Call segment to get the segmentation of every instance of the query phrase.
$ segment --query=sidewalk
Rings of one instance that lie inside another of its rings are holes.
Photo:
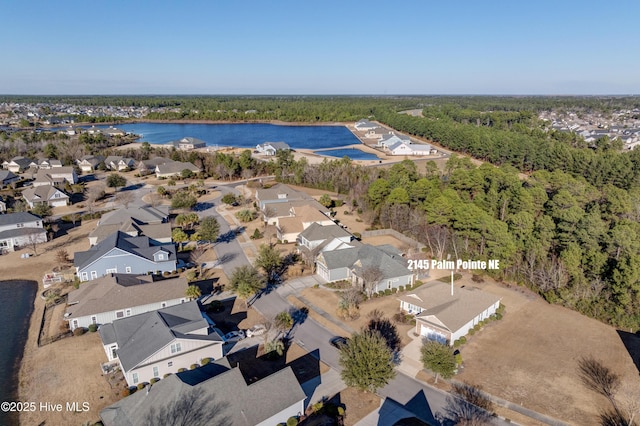
[[[329,371],[306,382],[301,385],[304,392],[307,397],[304,404],[305,408],[323,399],[323,397],[330,398],[343,390],[347,387],[342,380],[339,373],[333,369],[329,369]]]
[[[413,335],[414,331],[413,328],[408,331],[408,335],[413,340],[401,350],[401,361],[397,368],[400,371],[413,378],[424,368],[421,362],[421,355],[422,339]]]

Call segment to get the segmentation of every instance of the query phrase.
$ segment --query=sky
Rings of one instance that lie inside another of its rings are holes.
[[[204,1],[133,0],[85,1],[5,0],[0,8],[0,94],[58,95],[63,94],[109,95],[121,94],[284,95],[417,95],[440,94],[563,95],[640,94],[640,0],[579,1],[457,0],[317,1],[214,0]]]

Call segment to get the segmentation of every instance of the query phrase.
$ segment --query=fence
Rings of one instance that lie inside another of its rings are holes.
[[[419,242],[414,239],[403,234],[395,230],[391,229],[380,229],[378,230],[364,231],[361,233],[362,237],[371,237],[388,235],[392,236],[414,248],[420,250],[426,246]]]

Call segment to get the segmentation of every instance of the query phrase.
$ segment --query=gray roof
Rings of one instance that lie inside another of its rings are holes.
[[[382,279],[387,279],[404,276],[411,275],[411,271],[408,269],[406,259],[402,257],[396,249],[388,245],[378,246],[374,246],[357,242],[352,242],[356,247],[332,251],[327,251],[322,253],[329,269],[345,268],[343,267],[353,268],[356,274],[363,268],[372,267],[379,267],[383,274]]]
[[[336,238],[351,237],[353,235],[341,227],[337,225],[332,225],[324,226],[317,223],[313,223],[305,229],[300,235],[309,241],[315,241],[331,239]]]
[[[54,199],[57,200],[69,199],[68,195],[54,186],[49,184],[50,185],[42,185],[34,187],[29,188],[23,191],[22,195],[24,199],[32,202],[35,201],[49,201],[53,199],[53,195],[59,192],[64,196],[62,196]]]
[[[171,141],[166,143],[177,147],[181,144],[192,144],[195,148],[204,147],[206,146],[206,142],[200,139],[192,137],[184,137],[179,140]]]
[[[13,180],[18,178],[18,176],[14,174],[14,173],[8,170],[0,170],[0,183],[7,181]]]
[[[269,146],[273,147],[276,150],[286,150],[290,149],[290,147],[287,143],[283,142],[266,142],[262,144],[258,146],[260,146],[264,147]]]
[[[189,372],[172,375],[151,386],[149,392],[139,391],[104,409],[100,415],[105,426],[127,426],[147,424],[150,415],[172,406],[181,399],[195,397],[209,403],[196,405],[204,412],[198,413],[205,418],[198,422],[192,421],[188,423],[193,426],[220,425],[253,426],[262,422],[305,399],[305,394],[296,379],[291,367],[287,367],[261,380],[248,385],[238,367],[217,375],[194,385],[187,384],[180,378],[189,374]],[[211,410],[210,414],[204,410]]]
[[[33,234],[46,234],[46,230],[43,228],[34,228],[28,227],[30,228],[18,228],[5,230],[0,232],[0,240],[12,238],[25,236]]]
[[[169,214],[169,206],[160,206],[156,207],[150,206],[144,206],[142,207],[132,207],[123,209],[119,209],[108,213],[102,216],[98,222],[98,226],[113,224],[119,224],[129,219],[138,224],[149,224],[166,222]]]
[[[208,323],[203,317],[197,301],[184,303],[130,317],[119,319],[110,324],[105,324],[100,327],[100,334],[104,345],[117,341],[118,348],[117,352],[119,361],[125,371],[129,371],[176,339],[191,339],[223,343],[222,337],[210,327]],[[206,329],[208,334],[190,334],[192,331]]]
[[[256,192],[256,197],[262,202],[270,200],[278,200],[285,199],[290,201],[295,200],[309,199],[312,198],[300,191],[294,189],[284,184],[279,183],[269,188],[259,189]],[[279,198],[279,195],[283,195],[285,198]]]
[[[82,269],[103,256],[115,247],[133,255],[153,261],[154,259],[153,254],[161,250],[168,253],[169,260],[176,260],[175,245],[172,243],[153,245],[147,236],[133,237],[128,235],[120,231],[117,231],[87,251],[74,253],[74,265],[79,268]]]
[[[21,223],[40,221],[43,220],[37,216],[27,212],[15,212],[17,213],[12,213],[0,215],[0,226],[4,226],[9,225]]]
[[[273,218],[276,217],[290,216],[290,212],[291,208],[306,206],[313,208],[323,213],[327,214],[331,211],[322,205],[317,201],[313,199],[302,199],[304,200],[299,200],[280,202],[264,202],[264,209],[269,214],[268,216]]]
[[[183,298],[188,285],[185,278],[176,278],[154,281],[154,277],[150,275],[116,274],[112,274],[81,284],[79,288],[69,293],[65,318],[68,320],[85,316],[155,303]]]
[[[182,162],[172,161],[161,164],[157,165],[157,171],[159,174],[180,173],[184,170],[187,169],[195,173],[200,172],[200,169],[193,164],[189,162]]]
[[[9,161],[17,164],[22,168],[28,168],[32,161],[31,159],[21,156],[17,156],[13,158]]]
[[[455,332],[489,307],[500,300],[501,298],[473,287],[454,288],[454,293],[452,297],[450,284],[434,281],[423,285],[413,292],[399,297],[399,299],[425,309],[418,317],[424,317],[432,315],[436,316],[451,332]]]

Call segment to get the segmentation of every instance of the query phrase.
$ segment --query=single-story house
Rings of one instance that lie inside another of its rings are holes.
[[[135,166],[135,159],[131,158],[119,156],[108,156],[104,161],[106,168],[113,171],[125,171],[133,169]]]
[[[391,155],[418,155],[423,156],[430,155],[432,149],[431,145],[427,144],[422,144],[408,143],[405,141],[400,141],[402,142],[397,142],[391,145],[387,146],[387,150],[389,151]]]
[[[276,155],[276,152],[280,150],[291,150],[290,146],[284,142],[264,142],[266,143],[256,145],[256,149],[260,154],[272,156]]]
[[[44,158],[46,159],[39,159],[31,163],[31,167],[33,167],[39,169],[43,169],[47,170],[53,168],[57,168],[62,167],[62,163],[60,160],[56,159],[50,159]]]
[[[86,155],[77,160],[77,163],[83,173],[88,173],[92,172],[97,169],[100,164],[104,162],[104,157],[100,155]]]
[[[183,170],[190,170],[193,174],[197,174],[201,172],[199,168],[193,164],[189,162],[183,162],[173,161],[171,162],[167,162],[156,166],[155,173],[157,178],[167,178],[176,176],[180,176]]]
[[[292,242],[297,240],[299,234],[314,223],[322,225],[331,225],[335,223],[329,216],[328,213],[324,213],[309,205],[303,205],[299,206],[292,206],[290,210],[290,216],[286,217],[280,217],[276,218],[277,238],[282,241]]]
[[[444,344],[453,345],[455,341],[464,336],[477,324],[495,314],[499,307],[501,298],[483,291],[474,287],[453,287],[449,284],[433,281],[423,285],[411,293],[400,296],[400,307],[403,311],[415,315],[416,323],[416,333],[429,339],[438,341]]]
[[[189,369],[192,364],[200,364],[204,358],[222,359],[224,339],[216,332],[211,324],[204,318],[197,301],[192,301],[128,317],[122,318],[101,326],[99,332],[105,352],[109,361],[117,360],[129,386],[136,386],[140,383],[148,383],[154,378],[160,379],[166,374],[175,374],[181,369]]]
[[[156,157],[146,160],[142,160],[137,163],[136,168],[140,175],[145,175],[155,173],[156,167],[161,164],[164,164],[169,162],[173,162],[173,160],[162,157]]]
[[[302,232],[298,236],[297,241],[300,249],[304,248],[309,251],[314,251],[318,252],[330,250],[338,250],[342,248],[353,248],[350,244],[354,239],[353,235],[341,227],[334,223],[329,225],[323,225],[316,223],[312,223]]]
[[[147,391],[139,391],[107,407],[100,412],[100,417],[104,426],[123,426],[164,423],[169,424],[178,424],[173,419],[187,420],[188,424],[195,426],[216,425],[243,425],[270,426],[286,423],[289,418],[304,413],[305,393],[298,382],[293,371],[289,366],[258,381],[247,383],[239,367],[229,368],[225,358],[197,369],[169,376],[152,385]],[[182,401],[192,401],[190,412],[185,416],[181,414],[179,408]]]
[[[377,146],[387,150],[391,146],[395,144],[400,142],[404,142],[411,145],[411,141],[409,137],[404,135],[386,134],[381,137],[378,141]]]
[[[85,328],[92,324],[101,325],[109,323],[119,319],[144,313],[187,302],[188,298],[184,295],[188,285],[185,278],[160,279],[152,275],[110,274],[103,277],[83,283],[79,288],[69,293],[66,312],[64,318],[69,324],[71,331],[81,326]]]
[[[78,183],[78,177],[73,167],[69,166],[61,167],[46,169],[39,169],[32,186],[60,185],[64,185],[65,183],[74,184]]]
[[[21,156],[17,156],[8,161],[3,162],[3,168],[10,171],[14,173],[21,173],[29,169],[32,162],[32,160],[28,158]]]
[[[131,207],[112,211],[107,213],[100,218],[95,229],[89,235],[89,242],[91,246],[95,245],[117,231],[123,232],[131,236],[145,236],[149,238],[153,244],[172,243],[171,225],[168,221],[168,206],[144,206],[142,207]]]
[[[201,148],[206,148],[206,142],[202,140],[192,137],[184,137],[184,138],[174,141],[167,142],[167,145],[171,145],[177,149],[184,150],[191,150]]]
[[[46,204],[52,207],[59,207],[69,205],[69,196],[59,189],[50,184],[48,185],[43,185],[31,187],[26,189],[22,192],[22,196],[29,206],[31,208],[38,204]]]
[[[0,173],[0,188],[10,185],[18,181],[20,178],[12,172],[7,170],[1,170]]]
[[[414,274],[408,268],[406,260],[397,249],[389,245],[374,246],[360,243],[359,241],[353,241],[349,244],[354,247],[320,252],[316,258],[316,273],[323,279],[329,282],[344,280],[349,280],[356,286],[366,290],[365,285],[369,284],[371,292],[378,292],[403,286],[412,286],[414,282]],[[374,267],[379,275],[376,283],[367,283],[367,276]]]
[[[296,190],[284,184],[279,183],[267,188],[256,189],[256,199],[261,210],[263,210],[266,203],[282,203],[290,201],[305,200],[313,199],[303,192]]]
[[[43,243],[47,242],[47,233],[43,226],[42,219],[39,217],[27,212],[19,212],[0,215],[0,250],[12,251],[25,246],[33,242],[38,243]]]
[[[117,231],[86,251],[74,253],[74,263],[77,275],[81,281],[87,281],[105,275],[113,273],[144,274],[151,272],[160,273],[167,271],[172,271],[176,269],[176,251],[174,243],[164,244],[155,244],[146,236],[133,237],[121,231]]]
[[[277,225],[279,218],[291,217],[295,216],[295,209],[299,209],[303,207],[313,208],[315,210],[319,211],[326,216],[329,217],[330,213],[330,209],[326,208],[317,201],[311,198],[307,199],[281,202],[272,202],[264,203],[264,207],[262,210],[263,221],[272,225]]]
[[[124,130],[110,126],[111,127],[107,128],[100,129],[100,133],[105,134],[103,135],[111,137],[118,136],[124,136],[127,134]]]
[[[375,129],[380,127],[379,125],[370,121],[366,119],[362,119],[360,120],[354,124],[354,128],[359,131],[367,131]]]

